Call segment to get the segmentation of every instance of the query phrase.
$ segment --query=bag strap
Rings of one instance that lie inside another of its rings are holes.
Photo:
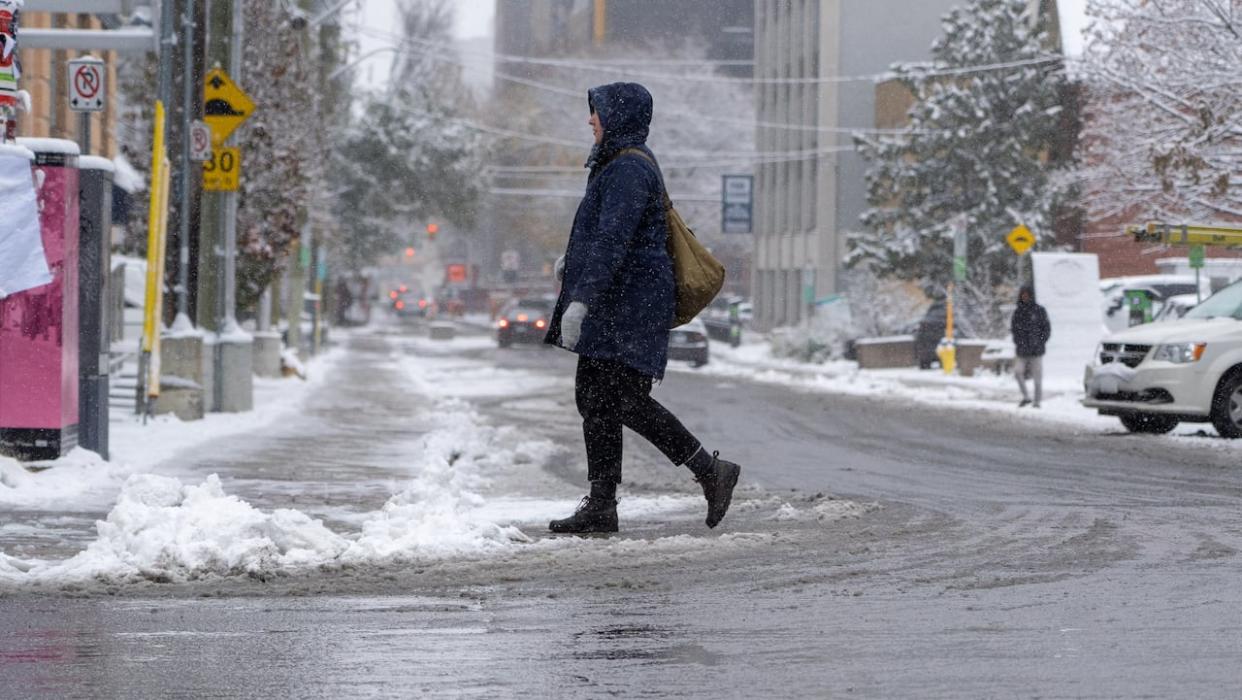
[[[616,157],[628,154],[637,155],[651,164],[656,170],[660,183],[662,191],[664,205],[666,209],[673,209],[673,204],[663,179],[662,173],[657,162],[643,150],[636,148],[627,148],[618,152]]]

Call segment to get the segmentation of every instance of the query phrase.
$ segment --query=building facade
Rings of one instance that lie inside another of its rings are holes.
[[[106,88],[112,93],[103,111],[90,114],[92,153],[109,158],[117,156],[116,57],[114,52],[83,52],[22,47],[19,33],[18,49],[23,72],[19,86],[31,94],[32,112],[18,114],[18,136],[56,138],[78,141],[80,128],[79,114],[70,110],[68,100],[68,61],[88,53],[103,59],[107,66]],[[55,14],[43,12],[22,12],[21,28],[91,29],[96,30],[107,28],[98,16],[87,14]]]
[[[898,0],[757,0],[755,4],[755,71],[758,104],[757,151],[771,155],[756,167],[756,216],[753,289],[757,324],[764,329],[797,323],[807,316],[814,301],[842,291],[842,263],[847,233],[860,228],[859,217],[867,206],[866,165],[853,148],[851,131],[877,128],[877,88],[873,76],[885,72],[893,62],[929,60],[931,44],[941,31],[940,18],[959,2],[955,0],[927,0],[915,3]]]
[[[495,39],[497,53],[530,56],[555,56],[612,44],[628,45],[648,41],[702,41],[709,60],[747,62],[752,60],[754,51],[753,30],[755,0],[678,0],[674,2],[653,2],[649,0],[496,0]],[[749,65],[740,65],[729,69],[735,74],[750,75]]]
[[[640,46],[653,62],[665,57],[663,48],[700,47],[705,60],[726,63],[715,66],[720,78],[743,79],[752,75],[754,0],[678,0],[669,3],[650,0],[497,0],[495,7],[495,95],[514,112],[531,113],[548,108],[547,95],[531,84],[575,86],[584,97],[578,105],[585,123],[585,84],[564,69],[519,60],[526,57],[604,60],[621,55],[636,55],[631,49]],[[510,250],[520,254],[523,278],[538,274],[548,254],[548,243],[530,232],[523,208],[536,206],[545,214],[556,211],[561,221],[572,221],[576,201],[571,197],[545,197],[536,204],[515,201],[512,196],[492,195],[484,201],[477,259],[487,274],[499,274],[501,253]],[[720,204],[702,201],[695,203],[679,202],[680,210],[693,221],[697,231],[729,270],[726,293],[748,294],[750,287],[752,237],[745,233],[724,235],[720,230]],[[562,155],[549,148],[516,144],[493,159],[503,165],[514,166],[555,160]],[[677,89],[668,81],[652,83],[641,77],[629,77],[621,70],[596,73],[592,81],[636,80],[648,83],[656,97],[656,113],[661,116],[660,90]],[[720,184],[720,174],[750,174],[750,163],[740,163],[735,170],[704,170],[695,174],[698,195]],[[581,180],[527,175],[520,182],[520,187],[553,189],[581,188]],[[590,142],[584,139],[581,150],[570,149],[569,168],[579,170]],[[631,68],[635,74],[672,72],[676,67],[617,64]],[[747,120],[753,117],[748,104],[743,114],[734,108],[716,116]],[[657,139],[668,137],[657,117]],[[708,99],[699,108],[707,110],[720,107]],[[547,134],[541,124],[527,130]],[[746,139],[748,126],[739,129]],[[673,174],[674,187],[681,184]]]

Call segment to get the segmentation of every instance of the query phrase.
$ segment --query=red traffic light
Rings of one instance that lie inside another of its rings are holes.
[[[405,250],[405,257],[409,258],[413,258],[416,252],[414,247],[407,247]]]

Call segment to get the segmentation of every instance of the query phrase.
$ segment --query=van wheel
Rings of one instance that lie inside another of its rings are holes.
[[[1157,414],[1136,413],[1120,416],[1121,423],[1130,432],[1135,433],[1158,434],[1168,433],[1176,427],[1179,421],[1175,418]]]
[[[1212,403],[1211,420],[1217,431],[1222,437],[1231,438],[1237,438],[1242,437],[1242,371],[1235,371],[1232,375],[1225,378],[1218,387]]]

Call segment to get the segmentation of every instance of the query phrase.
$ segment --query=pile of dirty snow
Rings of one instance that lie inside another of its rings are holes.
[[[550,441],[522,439],[516,428],[487,426],[466,402],[458,400],[443,400],[433,410],[433,429],[424,439],[414,469],[415,477],[403,490],[391,497],[381,510],[362,524],[362,532],[346,557],[354,561],[374,561],[432,556],[454,556],[483,554],[505,549],[513,543],[531,541],[517,527],[500,525],[479,513],[485,504],[481,492],[489,482],[488,476],[526,464],[540,464],[557,449]]]
[[[82,511],[100,510],[108,505],[117,489],[134,470],[131,466],[105,461],[96,453],[75,447],[68,455],[45,465],[46,469],[32,471],[24,464],[11,458],[0,456],[0,510],[67,510]]]
[[[212,474],[200,485],[185,485],[175,478],[146,474],[130,475],[106,519],[97,522],[97,539],[72,558],[59,562],[24,562],[0,553],[0,581],[20,583],[101,581],[120,582],[144,580],[182,582],[211,577],[251,576],[261,578],[315,568],[345,565],[377,565],[450,556],[476,556],[508,551],[516,544],[531,541],[517,526],[499,524],[483,515],[484,498],[480,494],[490,475],[523,464],[538,464],[556,449],[547,440],[522,440],[515,428],[488,426],[465,402],[444,400],[431,409],[429,419],[435,428],[424,437],[411,470],[414,477],[378,511],[361,519],[361,532],[340,534],[299,510],[279,509],[267,514],[235,496],[226,494],[220,479]]]

